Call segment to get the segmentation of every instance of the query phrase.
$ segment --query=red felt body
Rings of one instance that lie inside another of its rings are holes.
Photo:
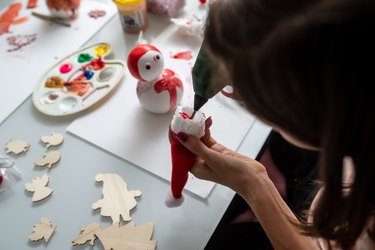
[[[187,182],[188,178],[188,172],[195,162],[195,155],[183,146],[176,137],[174,133],[171,143],[171,151],[172,165],[171,188],[172,194],[175,199],[181,198],[183,189]]]

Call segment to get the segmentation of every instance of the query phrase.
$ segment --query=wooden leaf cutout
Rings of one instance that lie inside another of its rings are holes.
[[[101,216],[110,216],[113,223],[120,223],[120,216],[125,221],[131,221],[130,210],[134,208],[138,204],[134,197],[141,196],[141,191],[137,190],[128,190],[126,182],[118,175],[113,173],[109,173],[103,174],[101,173],[96,175],[96,181],[103,182],[103,186],[102,191],[103,198],[92,204],[92,208],[95,209],[101,208]]]
[[[46,166],[49,168],[50,168],[55,164],[60,161],[61,157],[60,153],[57,151],[51,151],[47,153],[43,156],[43,158],[35,162],[34,165],[35,167],[39,166],[40,167]]]
[[[49,181],[49,178],[47,174],[45,174],[41,177],[34,177],[32,181],[33,182],[26,183],[25,185],[25,189],[30,192],[34,192],[32,199],[33,202],[42,200],[49,196],[53,191],[53,190],[47,187],[46,187]]]
[[[100,231],[101,231],[101,226],[96,223],[92,223],[90,224],[85,226],[81,228],[81,230],[80,235],[73,240],[72,243],[73,246],[77,245],[81,245],[87,243],[85,242],[90,241],[89,245],[90,244],[92,246],[94,245],[94,241],[98,238],[97,237],[95,234]]]
[[[33,227],[33,233],[28,236],[29,240],[33,241],[37,241],[43,239],[44,237],[45,242],[49,242],[48,241],[54,232],[56,228],[56,226],[52,225],[52,224],[51,220],[46,217],[42,217],[41,219],[41,223],[39,224],[35,224]]]
[[[64,137],[63,134],[59,133],[52,132],[50,135],[45,136],[41,136],[40,140],[41,140],[42,143],[46,144],[47,148],[49,148],[51,146],[55,146],[59,145],[64,141]]]
[[[18,154],[26,152],[30,147],[30,146],[27,142],[20,140],[8,140],[10,141],[6,142],[6,153],[8,154],[12,153],[17,155]]]

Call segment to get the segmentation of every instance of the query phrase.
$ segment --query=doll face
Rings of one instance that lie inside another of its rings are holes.
[[[147,52],[139,59],[138,64],[138,68],[140,76],[146,81],[150,81],[156,79],[161,73],[164,67],[164,60],[161,54],[157,51],[155,51],[151,50]]]

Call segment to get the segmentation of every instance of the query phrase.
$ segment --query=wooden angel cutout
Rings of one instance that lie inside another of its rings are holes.
[[[33,233],[28,236],[29,240],[34,241],[38,241],[44,238],[45,242],[49,242],[48,241],[54,232],[56,228],[56,226],[52,224],[51,220],[46,217],[42,217],[41,219],[41,223],[39,224],[35,224],[33,227]]]
[[[139,227],[135,227],[134,221],[130,221],[129,223],[124,226],[120,227],[115,224],[105,229],[101,229],[99,225],[95,223],[90,224],[84,227],[84,231],[81,230],[81,234],[76,238],[72,242],[73,246],[80,244],[84,244],[88,241],[90,241],[90,245],[93,245],[94,240],[98,238],[101,242],[105,250],[126,250],[130,249],[137,250],[154,250],[156,247],[156,240],[151,240],[153,232],[155,222],[151,221]]]
[[[113,224],[120,222],[120,216],[125,221],[131,221],[130,210],[134,208],[137,203],[134,197],[140,196],[142,193],[138,190],[128,190],[126,182],[118,175],[113,173],[109,173],[103,174],[101,173],[96,175],[96,181],[103,182],[103,188],[102,190],[103,198],[92,204],[92,208],[95,209],[101,208],[101,216],[110,216],[112,220]]]
[[[30,192],[34,192],[32,199],[33,202],[38,201],[39,201],[46,198],[50,195],[51,195],[53,191],[51,188],[47,187],[46,187],[49,181],[49,178],[47,174],[45,174],[41,177],[34,177],[32,181],[33,182],[26,183],[25,186],[26,190]]]
[[[34,165],[35,167],[39,166],[40,167],[46,166],[49,168],[50,168],[55,164],[61,159],[61,156],[59,152],[57,151],[51,151],[47,153],[43,156],[43,158],[35,162]]]
[[[50,146],[57,146],[61,144],[64,140],[64,138],[62,134],[61,133],[57,133],[53,132],[49,135],[45,136],[41,136],[40,141],[46,145],[48,149]]]
[[[8,154],[12,153],[17,155],[18,154],[26,152],[29,148],[30,146],[31,145],[26,142],[21,140],[8,140],[10,141],[6,142],[6,153]]]

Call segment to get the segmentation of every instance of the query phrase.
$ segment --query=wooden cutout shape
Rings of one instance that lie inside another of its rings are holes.
[[[92,246],[95,239],[99,238],[105,250],[125,250],[129,249],[140,250],[152,250],[156,248],[156,240],[151,240],[153,232],[155,222],[151,221],[139,227],[135,227],[134,221],[130,221],[129,223],[122,227],[117,224],[113,224],[109,228],[101,229],[99,225],[95,223],[90,224],[82,228],[80,234],[77,238],[72,241],[73,246],[78,244],[82,245],[89,241]]]
[[[50,188],[46,187],[49,181],[49,178],[47,174],[45,174],[41,177],[34,177],[32,181],[33,182],[26,183],[25,186],[26,190],[32,192],[34,192],[32,199],[33,202],[42,200],[46,198],[53,193],[53,190]]]
[[[18,154],[26,152],[30,147],[30,143],[29,145],[27,142],[20,140],[8,140],[10,141],[6,142],[6,153],[8,154],[12,153],[17,155]]]
[[[156,247],[156,241],[151,239],[153,232],[155,222],[151,221],[139,227],[135,227],[134,220],[122,227],[118,227],[118,225],[113,224],[113,225],[96,233],[96,237],[97,236],[101,242],[105,250],[112,250],[110,249],[119,250],[125,250],[129,249],[140,250],[154,250]]]
[[[59,133],[52,132],[51,134],[46,136],[42,136],[40,137],[40,141],[46,145],[48,149],[50,146],[57,146],[63,143],[64,139],[64,138],[63,134]]]
[[[107,174],[98,173],[95,178],[97,182],[103,182],[103,186],[102,191],[103,198],[92,204],[92,208],[95,209],[101,208],[101,216],[110,216],[113,224],[120,222],[120,216],[125,221],[130,221],[131,217],[129,216],[130,210],[134,208],[137,204],[135,197],[139,196],[142,194],[140,190],[128,190],[126,182],[118,175],[113,173],[105,173]]]
[[[94,242],[97,238],[96,233],[99,231],[101,231],[101,228],[99,224],[95,223],[92,223],[85,226],[80,229],[80,233],[73,241],[72,239],[72,244],[73,246],[77,245],[81,245],[87,243],[85,242],[90,241],[89,244],[92,246],[94,246]]]
[[[38,241],[44,238],[45,242],[49,242],[48,241],[54,232],[56,228],[56,226],[52,224],[51,220],[46,217],[42,217],[41,219],[41,223],[39,224],[35,224],[33,227],[33,233],[28,236],[29,240],[34,241]]]
[[[57,151],[51,151],[47,153],[43,156],[43,158],[35,162],[34,165],[36,167],[42,167],[47,165],[47,166],[49,169],[55,164],[60,161],[61,157],[60,153]]]

